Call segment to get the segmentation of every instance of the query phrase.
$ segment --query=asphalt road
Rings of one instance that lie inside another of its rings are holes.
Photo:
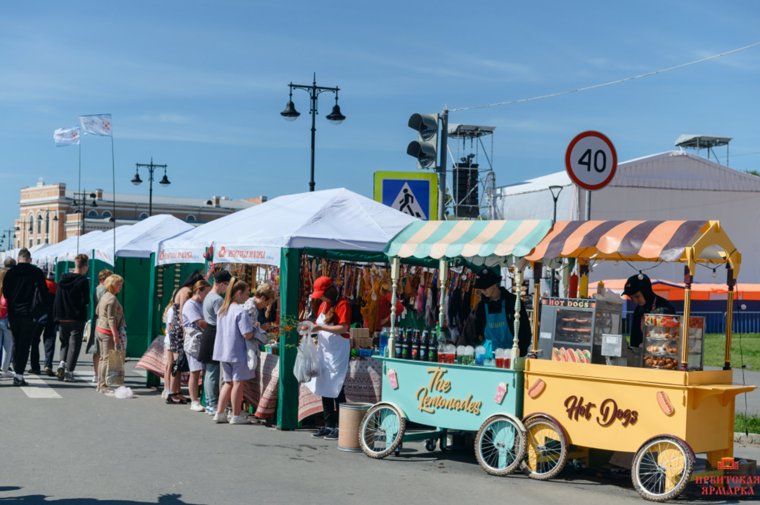
[[[213,424],[209,415],[190,412],[186,406],[166,406],[156,392],[144,388],[140,371],[130,371],[129,382],[137,397],[123,401],[97,394],[90,382],[64,383],[48,379],[35,379],[36,387],[14,388],[7,379],[0,380],[0,504],[105,505],[180,504],[221,505],[250,503],[335,504],[443,503],[448,504],[496,503],[566,505],[573,502],[588,505],[616,503],[643,503],[630,484],[629,474],[594,473],[588,470],[566,470],[558,481],[536,482],[521,475],[501,478],[485,475],[470,452],[426,452],[422,444],[408,444],[400,456],[377,461],[360,454],[339,451],[335,442],[313,439],[307,429],[287,433],[261,425],[242,426]],[[760,447],[736,447],[737,456],[760,459]],[[698,499],[699,488],[691,486],[689,496]],[[91,369],[85,366],[79,372],[85,376]]]

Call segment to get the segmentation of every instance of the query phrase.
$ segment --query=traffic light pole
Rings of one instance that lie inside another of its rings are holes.
[[[446,196],[446,188],[447,156],[448,122],[448,109],[444,109],[441,115],[441,130],[440,151],[438,169],[438,189],[439,193],[438,220],[445,220]]]

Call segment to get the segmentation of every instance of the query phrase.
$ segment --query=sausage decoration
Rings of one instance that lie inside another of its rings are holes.
[[[657,400],[658,404],[661,409],[667,416],[671,416],[674,414],[675,410],[667,394],[663,391],[659,391],[656,395]]]
[[[541,379],[537,379],[532,386],[531,385],[527,392],[529,397],[533,399],[537,398],[544,390],[546,386],[545,382]]]

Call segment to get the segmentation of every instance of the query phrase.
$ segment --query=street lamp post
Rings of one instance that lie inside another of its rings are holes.
[[[50,217],[51,210],[47,209],[45,211],[45,244],[49,243],[50,233]],[[53,218],[53,222],[58,222],[57,211]],[[43,220],[41,213],[38,217],[38,221],[41,223]]]
[[[0,236],[0,247],[5,251],[13,249],[15,236],[15,232],[20,229],[16,226],[15,229],[13,228],[2,230],[2,234]],[[6,237],[8,242],[6,243]]]
[[[85,225],[87,201],[87,198],[93,199],[90,205],[92,207],[97,207],[96,197],[97,198],[96,193],[92,192],[88,194],[85,189],[81,192],[74,192],[75,212],[80,214],[80,226],[81,224],[80,236],[85,234]]]
[[[330,123],[339,124],[343,122],[346,118],[341,112],[338,102],[338,97],[339,87],[324,87],[316,85],[316,77],[314,73],[313,82],[311,85],[305,85],[289,83],[289,100],[281,114],[286,120],[295,120],[301,115],[296,109],[292,99],[292,93],[294,89],[298,89],[303,90],[309,93],[310,101],[310,112],[312,120],[311,125],[311,155],[310,174],[309,191],[315,191],[315,144],[317,107],[319,94],[326,92],[332,92],[335,96],[335,104],[332,109],[332,112],[325,117]]]
[[[553,185],[548,188],[551,193],[553,201],[553,212],[552,225],[556,224],[557,214],[557,205],[558,199],[564,187],[559,185]],[[558,296],[558,286],[555,269],[549,268],[549,270],[551,273],[551,296]]]
[[[152,200],[153,192],[154,172],[156,168],[163,168],[164,174],[162,178],[158,183],[164,186],[167,186],[171,184],[166,174],[167,164],[154,164],[151,156],[151,160],[149,164],[136,163],[136,171],[135,175],[131,181],[135,186],[139,185],[143,182],[139,174],[139,168],[147,168],[149,173],[149,217],[152,216]]]

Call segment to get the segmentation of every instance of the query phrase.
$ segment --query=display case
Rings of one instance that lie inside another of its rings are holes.
[[[678,315],[644,314],[644,335],[642,356],[643,366],[647,368],[674,369],[678,368],[681,352],[681,332],[683,316]],[[688,370],[703,370],[704,317],[690,317],[688,336]]]
[[[543,298],[539,340],[540,358],[552,360],[591,363],[606,363],[601,351],[603,334],[617,334],[621,333],[622,300],[618,303],[609,300],[587,299]]]

